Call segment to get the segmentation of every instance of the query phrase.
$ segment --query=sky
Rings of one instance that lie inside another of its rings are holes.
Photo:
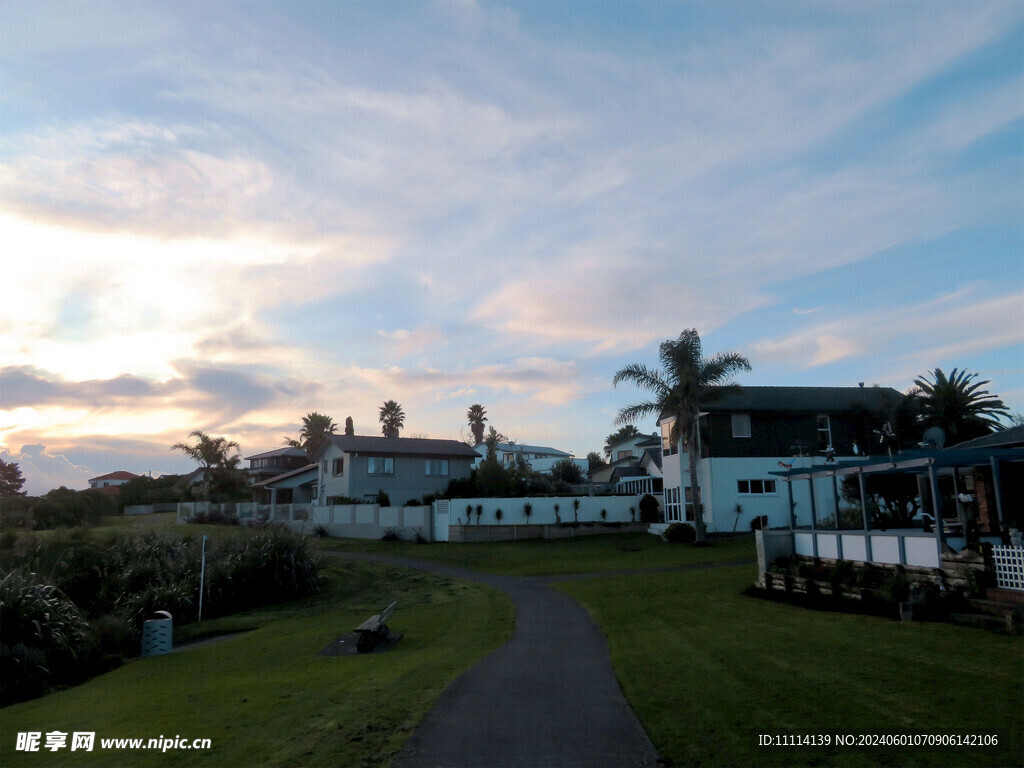
[[[242,457],[279,447],[311,410],[354,421],[357,434],[379,434],[378,406],[392,398],[404,406],[406,437],[467,438],[466,409],[481,402],[491,425],[514,440],[585,454],[601,450],[618,410],[647,394],[611,380],[626,363],[657,364],[658,343],[696,327],[708,354],[732,350],[750,358],[746,385],[854,386],[860,381],[904,390],[935,367],[976,371],[1014,412],[1024,408],[1024,5],[1016,2],[731,3],[605,2],[479,3],[466,2],[0,3],[0,459],[19,462],[31,494],[61,485],[85,489],[88,478],[113,471],[187,472],[195,465],[169,448],[197,428],[239,442]]]

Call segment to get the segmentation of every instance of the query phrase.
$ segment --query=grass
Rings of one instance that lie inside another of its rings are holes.
[[[719,569],[564,582],[556,587],[583,602],[605,632],[614,666],[624,692],[661,755],[676,765],[813,765],[990,766],[1021,765],[1024,699],[1021,673],[1024,655],[1020,639],[942,624],[900,623],[872,617],[806,610],[741,595],[754,577],[749,567],[725,567]],[[809,734],[996,734],[1000,741],[997,747],[758,747],[758,734],[791,736]]]
[[[318,765],[375,766],[389,763],[447,684],[471,664],[505,642],[512,630],[512,605],[501,594],[483,586],[380,565],[330,560],[324,566],[329,581],[324,592],[313,598],[185,627],[175,641],[248,628],[252,631],[210,645],[131,662],[84,685],[4,709],[0,761],[5,767],[50,765],[227,766],[275,766]],[[388,653],[346,657],[319,656],[317,652],[396,598],[400,603],[390,625],[405,636]],[[21,731],[95,731],[98,748],[92,752],[14,752],[16,734]],[[99,750],[99,738],[156,737],[212,738],[213,748],[207,751],[125,752]]]
[[[701,548],[671,544],[647,533],[597,535],[555,540],[530,539],[515,541],[479,543],[446,543],[418,544],[411,542],[383,542],[375,540],[343,539],[319,539],[321,549],[397,555],[460,566],[484,572],[526,576],[569,574],[663,568],[713,562],[756,560],[752,536],[717,540],[710,546]]]

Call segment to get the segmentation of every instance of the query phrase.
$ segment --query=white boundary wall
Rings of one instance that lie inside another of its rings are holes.
[[[408,507],[381,507],[375,504],[320,506],[307,504],[269,505],[250,503],[227,504],[223,505],[198,502],[178,504],[178,522],[183,523],[194,514],[210,511],[237,515],[243,525],[264,521],[278,523],[297,533],[311,534],[321,525],[331,536],[353,538],[379,539],[387,529],[395,529],[403,539],[413,539],[419,532],[430,541],[432,537],[432,515],[430,506]]]
[[[468,524],[474,526],[479,525],[527,525],[527,518],[523,510],[524,504],[532,504],[532,512],[529,518],[529,524],[555,524],[560,521],[556,517],[555,504],[559,506],[558,516],[561,522],[628,522],[639,521],[639,496],[595,496],[591,497],[527,497],[454,499],[450,500],[450,521],[452,525],[467,524],[467,507],[473,507],[472,519]],[[574,513],[573,504],[575,500],[579,500],[579,510]],[[478,518],[475,511],[478,504],[482,507],[482,513]],[[499,508],[502,512],[502,519],[498,521],[495,514]],[[606,518],[600,517],[603,509],[606,513]]]

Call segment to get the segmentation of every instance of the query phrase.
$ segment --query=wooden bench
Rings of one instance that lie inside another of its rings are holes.
[[[361,624],[355,630],[359,636],[357,643],[357,650],[362,653],[371,651],[378,645],[388,639],[389,631],[387,624],[398,602],[394,601],[382,611]]]

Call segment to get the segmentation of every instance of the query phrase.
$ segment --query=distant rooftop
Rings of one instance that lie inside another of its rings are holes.
[[[286,456],[305,457],[307,452],[303,449],[298,447],[284,447],[251,456],[244,457],[244,460],[253,460],[267,458]]]
[[[331,434],[327,437],[321,448],[329,441],[347,453],[387,454],[391,455],[458,456],[475,459],[478,455],[473,448],[458,440],[419,438],[393,438],[370,436],[352,436]]]
[[[99,481],[110,480],[129,480],[140,476],[139,475],[126,471],[116,471],[111,473],[105,474],[94,478],[88,479],[90,483]]]

